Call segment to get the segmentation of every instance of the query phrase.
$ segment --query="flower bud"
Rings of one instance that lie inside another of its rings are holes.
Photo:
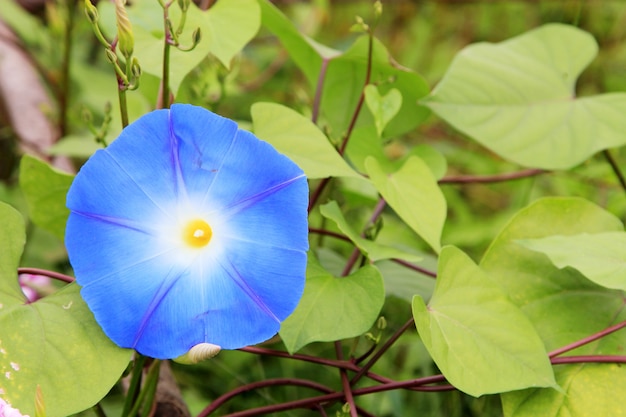
[[[105,49],[106,57],[109,62],[113,64],[117,63],[118,59],[118,58],[115,52],[109,49]]]
[[[89,22],[92,24],[96,24],[99,18],[99,16],[97,8],[92,4],[90,0],[86,0],[84,1],[85,7],[85,13]]]
[[[142,71],[138,61],[136,57],[133,57],[131,63],[131,73],[133,77],[137,79],[141,76]]]
[[[134,37],[132,31],[132,26],[127,14],[125,7],[125,0],[115,0],[116,20],[118,32],[118,47],[123,56],[128,59],[132,56],[134,45]]]
[[[199,26],[198,28],[196,28],[192,34],[192,48],[193,48],[200,42],[201,38],[201,30]]]
[[[374,4],[374,13],[376,18],[380,17],[382,14],[383,10],[383,6],[381,1],[379,0],[377,0]]]
[[[188,9],[191,2],[190,0],[177,0],[178,4],[182,12],[185,13]]]

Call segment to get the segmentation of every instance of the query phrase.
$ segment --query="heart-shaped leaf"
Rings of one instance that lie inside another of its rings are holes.
[[[337,278],[323,268],[313,256],[309,255],[309,262],[307,266],[307,279],[303,296],[296,310],[282,323],[280,333],[288,352],[293,353],[309,343],[317,341],[332,341],[359,336],[368,330],[377,318],[384,302],[385,294],[382,277],[376,267],[370,265],[366,265],[347,277]]]
[[[359,174],[350,167],[315,124],[305,117],[293,110],[281,105],[273,103],[255,103],[251,109],[252,118],[254,123],[254,131],[257,136],[273,145],[279,151],[289,157],[302,168],[308,178],[312,179],[330,177],[349,177],[362,178]]]
[[[260,26],[260,10],[257,0],[230,0],[217,3],[207,11],[202,11],[192,1],[187,12],[184,30],[180,40],[182,47],[189,47],[192,43],[192,32],[200,27],[202,39],[192,51],[182,51],[175,47],[170,47],[170,86],[175,95],[185,76],[212,52],[226,67],[230,67],[230,61],[256,34]],[[163,9],[158,2],[149,0],[139,0],[126,7],[132,25],[135,42],[134,52],[144,72],[160,77],[162,76],[164,39]],[[116,33],[112,2],[100,2],[98,7],[103,25],[109,36]],[[168,14],[175,30],[181,18],[181,10],[174,1],[168,9]]]
[[[435,291],[427,307],[421,297],[417,296],[413,299],[413,311],[417,328],[426,347],[448,381],[462,391],[474,396],[533,387],[556,387],[551,366],[543,344],[530,322],[493,281],[460,250],[450,246],[444,248],[441,253]]]
[[[336,201],[332,201],[320,207],[320,211],[323,216],[333,221],[342,232],[347,235],[357,247],[367,254],[368,257],[374,262],[380,260],[398,258],[403,260],[416,262],[422,260],[422,256],[389,246],[384,245],[360,236],[357,232],[352,229],[344,217]]]
[[[517,241],[522,245],[531,250],[543,253],[548,256],[554,265],[560,268],[571,267],[576,269],[592,281],[608,288],[626,290],[626,232],[607,232],[596,234],[584,234],[569,236],[550,236],[539,239],[529,239]]]
[[[0,362],[0,397],[26,414],[34,415],[36,389],[40,386],[48,417],[61,417],[77,413],[92,406],[105,396],[119,378],[129,362],[132,351],[117,347],[104,334],[94,319],[92,314],[80,296],[78,285],[72,284],[55,293],[28,305],[17,283],[17,267],[25,239],[23,219],[16,211],[6,204],[0,203],[0,235],[2,239],[0,245]]]
[[[365,87],[364,93],[365,95],[365,101],[367,106],[374,117],[375,124],[378,136],[381,136],[385,127],[396,115],[400,109],[402,104],[402,95],[397,89],[393,88],[387,92],[384,96],[381,96],[378,89],[375,85],[370,84]]]
[[[575,81],[584,68],[590,63],[597,53],[597,44],[591,35],[574,27],[560,24],[549,24],[498,44],[481,43],[468,46],[457,55],[441,82],[423,103],[446,121],[504,158],[525,166],[549,169],[565,169],[575,166],[600,150],[626,144],[626,117],[626,94],[619,93],[580,98],[574,96]]]
[[[411,156],[400,169],[392,174],[386,174],[377,160],[371,157],[366,159],[365,166],[372,182],[376,188],[398,215],[437,252],[439,252],[441,235],[446,216],[446,201],[430,168],[418,156]]]
[[[73,180],[73,176],[54,169],[46,163],[28,155],[24,155],[20,165],[20,185],[27,201],[31,219],[38,226],[52,233],[60,239],[64,238],[66,224],[69,212],[65,205],[66,195]]]
[[[623,232],[623,226],[618,218],[589,202],[579,198],[546,198],[537,201],[519,212],[498,235],[481,261],[481,267],[489,273],[533,323],[548,350],[553,350],[589,336],[626,319],[623,292],[602,287],[587,279],[574,269],[559,269],[544,255],[518,244],[521,240],[539,239],[555,235],[571,236],[584,233],[597,234],[612,232]],[[531,389],[502,395],[505,417],[529,417],[539,415],[553,417],[603,415],[622,408],[619,399],[626,395],[626,387],[621,382],[626,380],[626,368],[613,364],[575,364],[557,366],[556,381],[563,388],[561,392],[550,389]],[[617,332],[566,354],[584,355],[591,354],[622,355],[626,337],[623,332]]]

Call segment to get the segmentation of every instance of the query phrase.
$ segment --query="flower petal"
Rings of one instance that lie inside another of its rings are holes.
[[[108,148],[95,154],[79,172],[68,194],[68,206],[71,210],[66,233],[66,246],[84,298],[107,335],[120,346],[132,348],[155,358],[172,358],[180,356],[199,343],[209,343],[232,349],[266,340],[278,331],[280,324],[294,309],[302,294],[306,264],[308,187],[303,172],[294,163],[248,132],[238,130],[234,122],[193,106],[175,104],[171,109],[150,113],[126,128],[120,137]],[[197,217],[210,226],[209,242],[191,247],[183,236],[186,225]]]
[[[172,149],[168,126],[168,111],[155,111],[141,118],[123,130],[119,138],[106,149],[97,151],[81,169],[67,195],[67,206],[72,211],[90,214],[97,214],[128,219],[143,220],[148,209],[152,213],[158,209],[162,214],[171,215],[171,203],[177,200],[178,190],[173,166]]]

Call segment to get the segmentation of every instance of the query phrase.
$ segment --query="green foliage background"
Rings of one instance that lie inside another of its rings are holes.
[[[553,31],[550,53],[585,48],[585,59],[572,67],[561,87],[552,81],[515,104],[522,109],[565,96],[587,97],[626,92],[626,3],[619,1],[424,1],[388,1],[376,30],[372,65],[378,86],[367,91],[363,110],[346,150],[351,166],[336,154],[365,82],[366,38],[350,31],[356,15],[371,18],[371,1],[277,2],[277,11],[264,1],[236,0],[233,8],[214,8],[211,15],[189,19],[188,26],[209,26],[207,49],[171,57],[176,101],[197,104],[239,121],[298,162],[316,184],[330,176],[339,178],[324,192],[321,209],[311,215],[311,224],[348,236],[348,241],[312,235],[318,249],[309,262],[308,277],[313,283],[303,300],[303,309],[316,304],[320,295],[329,308],[321,312],[300,310],[286,322],[281,333],[287,351],[324,358],[336,357],[331,341],[343,338],[346,354],[356,357],[366,353],[378,336],[384,341],[414,313],[419,333],[409,329],[374,366],[371,371],[405,381],[443,372],[460,391],[434,393],[398,390],[361,396],[356,403],[376,416],[521,416],[602,415],[606,409],[618,416],[625,378],[616,365],[571,365],[551,373],[544,354],[622,320],[624,250],[612,276],[558,251],[565,244],[584,251],[585,245],[613,245],[623,237],[626,197],[611,167],[601,153],[563,160],[556,147],[539,148],[518,159],[515,150],[503,150],[494,145],[504,133],[531,137],[524,123],[505,125],[514,132],[499,132],[472,119],[462,100],[473,94],[490,96],[489,81],[454,73],[455,64],[468,71],[471,65],[454,59],[458,51],[475,42],[501,42],[549,23],[570,24],[591,34],[569,39]],[[76,18],[66,123],[57,127],[59,141],[30,143],[5,110],[0,128],[0,200],[18,209],[27,220],[24,252],[19,265],[72,273],[63,249],[63,206],[53,210],[72,180],[35,158],[21,156],[30,153],[60,167],[76,166],[99,147],[85,120],[86,109],[96,126],[105,121],[109,127],[102,139],[110,143],[121,130],[114,75],[81,13]],[[246,383],[280,377],[310,379],[341,391],[337,369],[231,350],[195,367],[173,365],[183,396],[194,415],[219,396]],[[24,44],[24,51],[40,65],[41,89],[55,93],[64,66],[54,46],[62,41],[63,7],[41,19],[22,11],[9,0],[1,0],[0,13]],[[157,29],[141,9],[131,12],[141,64],[145,66],[138,92],[128,93],[128,109],[131,121],[150,110],[157,101],[159,66],[152,33]],[[310,396],[308,389],[293,386],[282,389],[263,388],[237,397],[220,408],[222,414]],[[608,117],[604,107],[586,113],[594,123],[599,113],[613,127],[606,145],[620,168],[625,164],[623,96],[609,96],[618,113]],[[479,374],[495,357],[515,368],[519,347],[531,365],[509,370],[520,376],[515,380]],[[577,151],[604,131],[582,116],[572,119]],[[527,167],[550,169],[547,173],[501,182],[464,181],[465,176],[485,176],[520,171]],[[355,245],[374,263],[338,280]],[[614,353],[622,347],[623,335],[581,348],[579,354]],[[319,115],[312,114],[320,65],[326,59],[329,63]],[[484,326],[471,347],[463,344],[471,336],[457,332],[463,319]],[[103,401],[109,415],[118,415],[123,401],[118,386]],[[220,21],[232,18],[242,23],[232,44],[219,43],[220,32],[233,32]],[[438,280],[401,267],[390,258],[399,258],[438,273]],[[448,330],[465,356],[447,357],[441,346]],[[550,240],[552,235],[582,235],[606,236],[607,241]],[[327,324],[341,313],[330,308],[345,304],[353,319],[335,327]],[[523,71],[539,80],[560,76],[530,64]],[[387,203],[377,224],[368,223],[380,193]],[[33,109],[23,117],[42,115],[59,119],[59,108]],[[467,57],[502,55],[484,46],[465,51]],[[102,3],[103,27],[114,34],[115,20]],[[516,321],[518,334],[493,335],[493,328],[503,328]],[[554,387],[556,382],[563,390],[534,388],[498,396],[483,395],[530,387]],[[3,96],[3,110],[17,105],[21,98]],[[367,297],[341,300],[340,293],[366,292]],[[378,316],[386,317],[387,328],[371,327]],[[415,216],[415,205],[432,214],[429,218]],[[459,132],[486,137],[482,145]],[[541,282],[535,288],[520,284],[525,278]],[[289,411],[283,415],[310,415],[311,411]],[[245,44],[253,36],[240,55],[228,52]],[[109,122],[104,108],[107,101],[113,105]],[[479,377],[463,378],[476,365]],[[307,149],[294,145],[294,138],[307,142]],[[479,66],[478,75],[498,76]],[[265,347],[284,349],[277,339]],[[493,95],[501,97],[511,92],[505,87]],[[368,174],[371,181],[363,181],[357,171]],[[307,319],[320,325],[302,327]],[[564,300],[573,291],[576,302]],[[471,311],[485,297],[480,311]],[[123,352],[116,356],[123,369]]]

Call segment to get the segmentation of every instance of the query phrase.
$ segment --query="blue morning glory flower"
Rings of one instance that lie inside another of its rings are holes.
[[[95,153],[79,171],[67,195],[67,205],[71,212],[66,229],[66,247],[83,297],[106,334],[119,346],[135,349],[146,356],[163,359],[179,357],[199,343],[210,343],[225,349],[234,349],[268,340],[278,331],[280,324],[295,308],[303,292],[308,244],[307,208],[308,186],[303,171],[289,159],[250,133],[239,129],[234,122],[198,107],[178,104],[169,109],[151,112],[127,127],[110,146]]]

